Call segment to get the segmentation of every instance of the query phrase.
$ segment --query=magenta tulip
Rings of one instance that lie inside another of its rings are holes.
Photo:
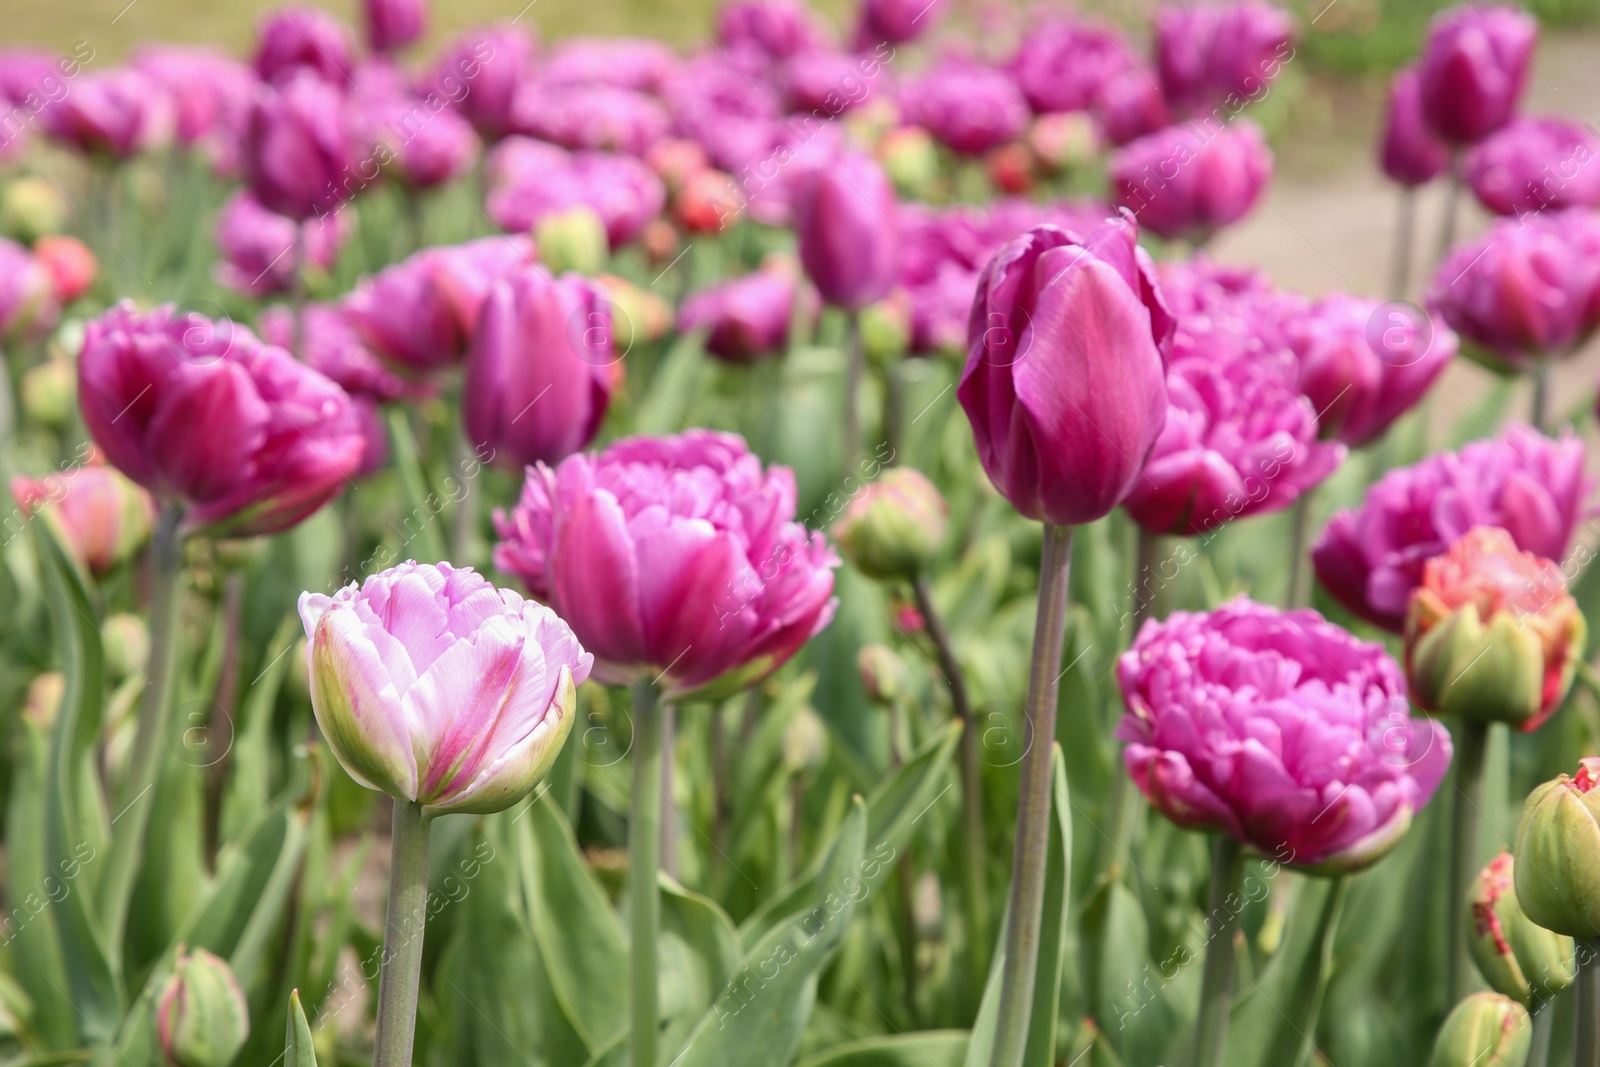
[[[1497,526],[1508,530],[1520,549],[1556,561],[1565,561],[1578,525],[1587,515],[1593,482],[1584,476],[1584,444],[1569,431],[1553,441],[1525,424],[1512,423],[1492,439],[1475,442],[1457,452],[1435,454],[1410,467],[1392,470],[1370,488],[1361,508],[1338,512],[1313,546],[1312,557],[1318,577],[1330,594],[1353,613],[1394,633],[1402,631],[1410,593],[1420,584],[1424,562],[1442,552],[1474,526]]]
[[[743,364],[783,351],[788,339],[796,306],[798,281],[791,271],[768,267],[736,279],[718,283],[687,297],[678,313],[678,330],[685,333],[700,329],[707,330],[706,351],[730,363]],[[815,296],[807,293],[807,306],[801,311],[809,317],[815,317]]]
[[[1435,792],[1452,760],[1451,738],[1441,723],[1410,715],[1402,673],[1380,644],[1360,641],[1311,610],[1284,611],[1240,597],[1209,613],[1175,612],[1163,622],[1148,621],[1117,666],[1127,711],[1118,730],[1129,775],[1154,807],[1181,827],[1220,831],[1276,863],[1318,873],[1343,873],[1370,865],[1394,847]]]
[[[1515,120],[1474,147],[1466,158],[1465,170],[1468,183],[1484,208],[1501,215],[1516,215],[1576,207],[1600,206],[1600,139],[1586,126],[1555,118],[1530,118]]]
[[[139,49],[132,64],[162,88],[175,109],[175,138],[180,145],[199,150],[225,174],[236,173],[240,162],[241,144],[259,82],[253,69],[219,51],[203,47],[162,45]]]
[[[492,449],[496,463],[513,470],[535,463],[555,464],[588,445],[598,432],[611,396],[613,365],[622,357],[614,351],[610,309],[586,278],[571,273],[554,279],[543,266],[528,266],[497,282],[488,294],[466,362],[463,389],[463,425],[469,442],[484,456]]]
[[[950,58],[911,82],[901,97],[911,118],[954,152],[975,157],[1016,139],[1023,131],[1029,116],[1028,104],[1012,78],[1003,71],[968,60]]]
[[[401,94],[380,92],[352,97],[350,103],[351,125],[372,162],[378,165],[409,187],[420,189],[432,188],[464,176],[477,160],[479,140],[472,126],[455,110],[431,108],[426,100]]]
[[[1414,67],[1397,72],[1391,86],[1388,111],[1381,144],[1380,161],[1384,172],[1395,182],[1408,187],[1424,184],[1443,172],[1450,162],[1450,149],[1429,127],[1422,113],[1420,78]]]
[[[1122,146],[1167,126],[1172,122],[1171,113],[1154,74],[1142,67],[1134,66],[1111,78],[1101,86],[1096,100],[1095,111],[1107,138],[1112,144]]]
[[[426,0],[363,0],[362,11],[368,45],[374,53],[390,53],[401,49],[421,38],[426,30],[428,14]]]
[[[302,73],[290,77],[282,86],[264,88],[252,109],[245,140],[245,165],[248,183],[258,200],[271,210],[298,220],[335,212],[352,193],[352,171],[356,153],[345,125],[342,92],[310,74]]]
[[[827,166],[813,170],[802,179],[794,207],[800,259],[809,277],[827,303],[855,311],[884,297],[898,278],[901,239],[896,223],[897,205],[893,189],[879,165],[863,153],[847,152]]]
[[[337,385],[275,346],[264,344],[242,326],[175,312],[171,304],[142,315],[125,301],[88,325],[79,362],[79,399],[84,421],[110,463],[164,501],[181,502],[187,509],[186,526],[224,536],[254,536],[291,528],[340,492],[362,461],[363,439],[348,396]]]
[[[1055,18],[1027,31],[1011,64],[1011,74],[1036,113],[1083,111],[1089,109],[1099,100],[1105,86],[1116,77],[1132,68],[1132,50],[1114,29],[1069,18]]]
[[[725,46],[749,46],[769,58],[782,59],[820,43],[806,6],[798,0],[726,0],[717,15],[717,33],[719,43]]]
[[[984,270],[970,316],[967,360],[957,394],[973,428],[980,460],[993,485],[1026,517],[1058,525],[1074,525],[1100,519],[1126,497],[1139,477],[1139,467],[1160,433],[1168,404],[1163,368],[1174,325],[1145,252],[1135,246],[1135,224],[1125,219],[1107,223],[1085,237],[1045,225],[1007,243]]]
[[[478,310],[492,283],[532,255],[525,247],[519,250],[496,244],[483,250],[492,254],[486,262],[466,250],[473,246],[426,249],[377,273],[344,298],[341,310],[370,349],[401,374],[419,379],[460,362],[477,322]]]
[[[866,49],[879,41],[895,45],[910,42],[932,29],[944,14],[945,0],[862,0],[856,38],[859,45]]]
[[[884,97],[891,80],[879,60],[851,53],[817,48],[797,53],[784,64],[781,82],[790,112],[807,114],[814,120],[828,120]]]
[[[779,466],[765,470],[739,437],[700,430],[674,437],[624,439],[596,456],[574,454],[553,471],[542,464],[530,469],[519,504],[509,515],[497,511],[495,562],[560,611],[596,658],[596,677],[615,685],[641,677],[656,679],[667,699],[714,698],[753,684],[778,668],[833,617],[833,570],[839,562],[822,537],[794,521],[795,487],[792,472]]]
[[[44,121],[53,137],[84,152],[99,154],[121,160],[168,141],[173,133],[175,117],[172,101],[156,82],[140,70],[123,67],[103,73],[81,75],[61,99],[45,108]]]
[[[655,39],[626,37],[577,37],[563,40],[542,62],[539,73],[541,81],[548,85],[604,85],[658,94],[677,66],[677,57],[670,47]]]
[[[1453,144],[1472,144],[1482,139],[1511,121],[1524,87],[1538,35],[1538,22],[1519,8],[1501,5],[1487,6],[1469,2],[1434,16],[1419,64],[1421,106],[1428,123],[1438,136]]]
[[[309,71],[317,77],[342,89],[347,85],[353,64],[354,45],[349,27],[321,8],[297,5],[274,9],[274,14],[261,24],[254,60],[256,71],[262,80],[275,83],[290,80],[302,71]]]
[[[590,149],[614,151],[640,156],[667,133],[670,123],[666,110],[658,100],[640,91],[608,86],[552,86],[540,81],[530,81],[518,91],[512,121],[517,131],[571,149]]]
[[[1295,23],[1288,12],[1260,0],[1237,0],[1231,3],[1201,3],[1163,6],[1157,14],[1155,29],[1156,62],[1164,95],[1176,114],[1210,111],[1216,104],[1228,104],[1234,111],[1245,102],[1259,100],[1285,64],[1294,58]]]
[[[339,307],[331,304],[308,304],[303,309],[300,323],[299,352],[307,364],[337,384],[353,397],[385,402],[429,395],[430,390],[395,374],[369,349]],[[261,336],[266,342],[288,349],[294,337],[294,317],[289,308],[278,305],[264,311],[259,322]]]
[[[217,280],[227,287],[257,297],[291,290],[297,270],[308,268],[329,270],[350,233],[350,221],[341,214],[328,222],[315,220],[300,222],[268,210],[247,190],[238,190],[227,201],[216,218],[215,237],[222,260],[216,267]]]
[[[527,232],[546,216],[580,205],[592,208],[604,222],[610,246],[614,251],[638,238],[647,224],[659,216],[666,202],[665,186],[647,164],[632,156],[601,152],[568,153],[553,145],[521,137],[509,137],[496,146],[487,161],[490,187],[486,211],[495,224],[510,232]]]
[[[531,76],[535,43],[518,25],[493,25],[466,31],[445,49],[430,78],[431,91],[453,104],[487,141],[496,141],[514,130],[513,109],[518,90]]]
[[[1260,128],[1248,119],[1238,119],[1216,132],[1193,123],[1173,126],[1131,142],[1113,155],[1110,166],[1116,202],[1132,211],[1146,227],[1161,236],[1203,243],[1219,228],[1242,218],[1255,204],[1272,178],[1273,158]]]

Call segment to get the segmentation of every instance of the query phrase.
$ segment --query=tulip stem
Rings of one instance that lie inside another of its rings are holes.
[[[153,576],[150,611],[151,622],[148,687],[138,717],[133,752],[117,798],[117,831],[113,839],[105,882],[102,887],[100,913],[105,921],[105,943],[115,959],[121,956],[128,911],[154,800],[151,796],[160,775],[169,728],[174,678],[177,672],[183,510],[179,504],[167,503],[162,507],[152,539]]]
[[[992,1067],[1021,1067],[1027,1042],[1040,944],[1051,807],[1052,744],[1054,739],[1072,546],[1072,527],[1045,525],[1036,624],[1025,713],[1031,730],[1022,763],[1016,836],[999,1006]]]
[[[1530,1046],[1526,1067],[1548,1067],[1549,1049],[1553,1028],[1554,1011],[1548,1002],[1536,1000],[1530,1007],[1532,1030]]]
[[[1450,1002],[1458,1002],[1473,991],[1472,966],[1468,963],[1465,938],[1468,927],[1468,887],[1480,869],[1479,845],[1482,798],[1482,782],[1488,730],[1485,723],[1462,721],[1455,754],[1456,796],[1452,817],[1451,858],[1448,907],[1446,913],[1448,936],[1447,973]]]
[[[1531,422],[1534,427],[1544,433],[1550,433],[1548,423],[1552,366],[1548,360],[1540,359],[1535,364],[1533,373],[1532,390]]]
[[[1114,767],[1110,781],[1106,809],[1106,821],[1110,832],[1102,834],[1097,854],[1096,871],[1103,872],[1107,882],[1120,879],[1142,810],[1142,799],[1126,772]],[[1129,608],[1129,641],[1130,647],[1144,624],[1155,612],[1158,575],[1159,557],[1163,548],[1161,537],[1136,526],[1135,570]]]
[[[1454,243],[1458,206],[1463,179],[1462,154],[1457,150],[1451,161],[1440,230],[1439,242],[1435,262],[1442,261]]]
[[[660,854],[662,717],[654,683],[643,679],[633,686],[633,754],[630,808],[628,885],[631,929],[630,982],[631,1051],[633,1067],[656,1067],[658,1040],[658,960],[659,895],[657,887]]]
[[[672,798],[674,791],[674,762],[676,746],[676,707],[669,703],[661,707],[661,748],[660,791],[663,798]],[[675,811],[664,811],[660,823],[660,866],[662,871],[676,880],[679,876],[679,829]]]
[[[1236,949],[1234,942],[1240,919],[1238,892],[1243,872],[1243,852],[1238,842],[1225,833],[1218,835],[1215,842],[1206,921],[1208,936],[1197,1023],[1195,1067],[1218,1067],[1225,1062],[1224,1052],[1231,1008]]]
[[[1573,1067],[1600,1067],[1600,939],[1579,939],[1576,948],[1578,966],[1575,987],[1576,1014]]]
[[[1310,532],[1315,489],[1308,489],[1299,496],[1293,509],[1292,520],[1290,572],[1288,587],[1287,606],[1291,609],[1306,607],[1310,604],[1309,571],[1307,567],[1307,544]]]
[[[962,669],[955,655],[949,633],[933,600],[927,577],[920,575],[912,582],[915,600],[934,645],[941,672],[950,688],[953,711],[963,725],[960,748],[963,806],[963,893],[970,958],[969,974],[974,982],[981,984],[990,964],[989,908],[986,875],[981,763],[978,747],[979,738]]]
[[[850,476],[854,472],[861,453],[860,392],[864,369],[864,353],[859,312],[853,311],[848,314],[846,336],[847,358],[843,419],[842,466],[845,475]]]
[[[1296,1015],[1292,1022],[1298,1049],[1290,1062],[1291,1067],[1304,1067],[1311,1062],[1316,1049],[1315,1041],[1318,1022],[1334,966],[1334,955],[1337,933],[1348,891],[1348,877],[1336,876],[1330,880],[1316,935],[1316,955],[1306,960],[1306,972],[1296,990],[1296,1001],[1291,1009]]]
[[[1398,216],[1395,233],[1395,240],[1390,287],[1391,298],[1398,300],[1404,298],[1409,288],[1412,252],[1414,243],[1416,194],[1414,188],[1406,187],[1401,190]]]
[[[422,962],[428,886],[430,820],[419,803],[396,799],[392,816],[390,883],[386,911],[383,962],[378,991],[374,1067],[411,1067]]]

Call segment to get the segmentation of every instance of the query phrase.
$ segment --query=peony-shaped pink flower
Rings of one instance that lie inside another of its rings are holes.
[[[519,503],[510,513],[496,512],[496,567],[520,577],[532,592],[557,609],[596,657],[597,676],[611,685],[657,675],[668,699],[713,698],[750,685],[776,670],[832,619],[835,556],[821,535],[794,521],[795,487],[792,471],[777,466],[765,470],[738,436],[699,430],[672,437],[624,439],[596,455],[572,455],[553,470],[542,464],[530,468]]]
[[[1260,128],[1248,119],[1238,119],[1216,132],[1197,124],[1176,124],[1131,142],[1113,154],[1109,164],[1116,203],[1134,212],[1142,226],[1167,239],[1182,238],[1201,244],[1219,228],[1241,219],[1254,205],[1272,179],[1273,157]]]
[[[1557,118],[1526,118],[1516,120],[1475,146],[1466,157],[1466,177],[1476,197],[1489,211],[1502,215],[1517,215],[1575,207],[1600,206],[1600,140],[1585,126]]]
[[[325,220],[298,221],[265,208],[248,189],[236,190],[218,213],[214,234],[221,258],[215,269],[217,280],[228,288],[257,297],[288,291],[293,287],[296,271],[311,268],[327,271],[350,234],[351,220],[341,214]],[[304,262],[296,262],[303,254]]]
[[[576,687],[588,677],[592,661],[566,624],[547,607],[496,587],[468,568],[408,562],[329,595],[303,592],[298,604],[307,637],[312,702],[319,726],[342,765],[363,785],[423,806],[426,815],[497,812],[525,796],[549,769],[572,727]]]
[[[1221,831],[1277,863],[1320,873],[1341,873],[1369,866],[1395,845],[1436,789],[1452,759],[1449,733],[1436,721],[1411,717],[1401,670],[1379,644],[1361,641],[1309,609],[1287,612],[1240,597],[1209,613],[1175,612],[1163,622],[1148,621],[1117,667],[1127,711],[1117,731],[1130,777],[1155,807],[1181,827]]]

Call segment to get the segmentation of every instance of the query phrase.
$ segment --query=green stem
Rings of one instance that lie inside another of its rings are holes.
[[[1600,1067],[1600,939],[1583,939],[1577,943],[1578,969],[1575,986],[1575,1033],[1573,1067]]]
[[[1016,838],[994,1052],[992,1067],[1021,1067],[1027,1041],[1040,944],[1051,804],[1052,745],[1054,738],[1071,557],[1072,527],[1045,525],[1036,624],[1025,713],[1032,728],[1031,741],[1022,762]]]
[[[390,886],[386,912],[384,949],[377,1004],[374,1067],[411,1067],[416,1015],[420,984],[427,902],[430,820],[420,804],[395,798],[392,818]]]
[[[161,770],[164,743],[168,738],[179,647],[179,615],[183,508],[179,504],[166,503],[160,512],[152,543],[151,643],[148,661],[150,674],[136,729],[133,752],[117,798],[112,845],[105,882],[102,887],[100,912],[106,922],[106,944],[115,957],[120,958],[128,911],[154,799],[149,795],[155,788]]]
[[[1547,1067],[1555,1012],[1548,1002],[1536,1002],[1530,1009],[1532,1016],[1532,1032],[1529,1052],[1525,1067]]]
[[[1404,298],[1409,288],[1412,249],[1414,244],[1416,195],[1414,188],[1406,187],[1401,190],[1399,213],[1395,233],[1395,244],[1390,283],[1390,295],[1392,299],[1399,300]]]
[[[663,798],[668,801],[674,796],[674,762],[676,746],[676,707],[669,703],[661,708],[661,750],[660,791]],[[660,823],[660,869],[675,880],[679,878],[679,827],[676,809],[669,803],[663,812]]]
[[[1442,261],[1454,243],[1458,207],[1463,179],[1463,172],[1462,152],[1456,151],[1451,161],[1438,245],[1435,262]]]
[[[1243,872],[1243,853],[1239,843],[1227,834],[1219,834],[1215,843],[1207,913],[1208,941],[1204,966],[1197,1023],[1195,1067],[1219,1067],[1223,1064],[1231,1004],[1236,951],[1234,941],[1240,918],[1237,896]]]
[[[1548,425],[1552,366],[1548,360],[1541,359],[1537,361],[1533,372],[1531,416],[1532,425],[1543,432],[1551,432]]]
[[[661,768],[662,718],[654,684],[644,679],[633,686],[634,722],[631,799],[630,804],[628,885],[631,929],[630,982],[631,1049],[633,1067],[656,1067],[658,1044],[658,951],[659,905],[658,882],[661,806],[660,780]]]
[[[438,526],[439,506],[429,506],[430,499],[437,505],[439,499],[429,491],[422,470],[418,447],[406,410],[398,405],[390,405],[387,410],[387,418],[394,449],[394,456],[407,503],[411,504],[412,512],[402,524],[400,553],[403,558],[416,558],[407,548],[414,535],[421,537],[423,562],[438,562],[446,559],[446,548]]]
[[[1302,493],[1294,506],[1292,518],[1291,550],[1287,605],[1291,609],[1310,606],[1310,570],[1308,566],[1307,546],[1309,538],[1315,489],[1311,488]]]
[[[1348,892],[1348,878],[1338,875],[1331,882],[1320,918],[1317,934],[1318,955],[1310,962],[1317,968],[1309,989],[1307,1001],[1293,1024],[1297,1032],[1298,1051],[1293,1060],[1294,1067],[1307,1067],[1315,1051],[1315,1037],[1320,1015],[1333,969],[1336,935]]]
[[[846,476],[853,474],[861,453],[860,392],[864,369],[864,354],[859,312],[851,311],[848,316],[846,341],[847,355],[843,419],[842,466]]]
[[[1484,723],[1462,721],[1458,729],[1455,759],[1456,794],[1452,818],[1449,896],[1446,914],[1448,935],[1447,976],[1450,1002],[1458,1002],[1473,991],[1473,966],[1468,962],[1465,938],[1469,920],[1467,895],[1469,886],[1480,869],[1479,844],[1483,786],[1483,772],[1488,730]]]
[[[1142,798],[1123,769],[1114,766],[1109,785],[1106,811],[1109,834],[1102,834],[1098,845],[1095,870],[1105,872],[1106,880],[1117,880],[1121,877],[1142,810]],[[1136,526],[1135,571],[1130,605],[1128,634],[1130,646],[1144,624],[1155,612],[1159,577],[1157,569],[1162,548],[1162,538]]]

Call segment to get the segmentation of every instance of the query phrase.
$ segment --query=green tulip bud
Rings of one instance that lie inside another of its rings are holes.
[[[889,296],[863,309],[860,318],[861,337],[864,353],[874,366],[886,366],[904,356],[908,350],[912,339],[912,312],[909,295],[902,289],[896,289]]]
[[[64,673],[51,671],[39,674],[30,682],[22,712],[23,718],[47,729],[53,727],[66,688],[66,679]]]
[[[783,736],[783,759],[785,767],[793,774],[813,775],[820,769],[827,755],[828,740],[826,727],[818,715],[808,707],[802,707],[789,724]]]
[[[101,630],[106,652],[105,665],[114,682],[134,673],[143,674],[146,668],[150,649],[150,636],[148,627],[140,616],[129,613],[117,613],[107,618]]]
[[[853,499],[831,531],[836,542],[859,571],[874,579],[916,578],[938,550],[945,535],[949,509],[937,489],[921,472],[909,467],[891,467]]]
[[[35,177],[24,177],[10,181],[0,193],[0,231],[26,244],[31,244],[41,236],[60,232],[66,224],[69,206],[62,194],[46,179]]]
[[[858,651],[857,664],[863,686],[870,700],[875,704],[886,707],[892,705],[906,694],[909,687],[909,674],[903,659],[895,652],[885,645],[873,643],[865,645]]]
[[[248,1005],[227,963],[201,948],[180,954],[159,1000],[157,1020],[160,1049],[168,1067],[228,1067],[243,1046],[249,1034]]]
[[[603,269],[609,252],[609,247],[605,225],[596,211],[586,205],[578,205],[546,215],[535,225],[534,236],[540,258],[552,273],[557,275],[570,271],[596,275]]]
[[[22,408],[29,421],[52,427],[62,427],[70,418],[77,405],[77,370],[69,360],[51,359],[28,370],[22,376],[18,387]]]
[[[1576,777],[1561,776],[1536,788],[1525,801],[1515,840],[1515,886],[1518,903],[1529,918],[1546,929],[1578,939],[1590,939],[1600,936],[1600,803],[1600,792],[1592,788],[1600,779],[1600,757],[1582,759]]]
[[[1432,1067],[1524,1067],[1531,1040],[1530,1018],[1526,1009],[1516,1001],[1499,993],[1479,992],[1466,997],[1450,1013],[1437,1036],[1431,1061]]]
[[[1531,921],[1521,908],[1513,887],[1513,856],[1503,851],[1480,872],[1470,888],[1471,924],[1468,934],[1468,947],[1481,973],[1494,990],[1527,1006],[1546,1001],[1573,982],[1575,974],[1575,949],[1573,939],[1549,931]]]
[[[940,162],[937,146],[929,133],[920,127],[900,127],[885,134],[878,145],[878,155],[885,172],[894,186],[898,194],[909,199],[925,199],[927,193],[940,176]]]

